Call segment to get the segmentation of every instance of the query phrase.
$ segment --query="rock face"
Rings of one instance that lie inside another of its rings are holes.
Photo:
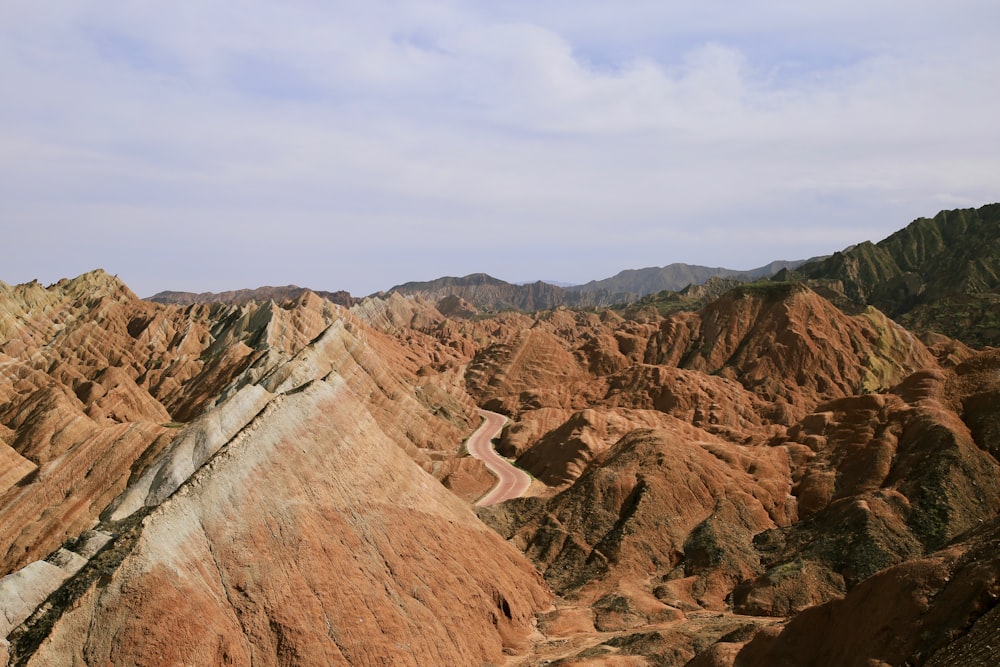
[[[768,571],[759,578],[745,582],[734,595],[735,608],[741,612],[786,616],[837,596],[883,569],[940,548],[993,517],[1000,511],[1000,489],[996,483],[1000,470],[997,461],[977,441],[955,406],[968,400],[960,388],[974,365],[991,363],[988,355],[948,373],[925,371],[912,376],[888,394],[845,398],[824,405],[789,431],[792,441],[781,444],[797,462],[792,475],[800,520],[793,525],[759,534],[754,542]]]
[[[568,414],[564,411],[544,409],[523,415],[515,434],[509,429],[503,444],[517,452],[518,446],[510,441],[529,435],[532,430],[545,431],[523,455],[517,458],[518,465],[549,486],[557,487],[573,481],[596,463],[603,460],[611,445],[627,434],[638,429],[664,427],[671,422],[669,417],[655,410],[608,410],[588,409]],[[549,424],[556,425],[550,430],[545,430]]]
[[[140,301],[117,281],[99,271],[47,288],[34,285],[11,287],[4,296],[3,454],[9,463],[2,512],[6,557],[0,595],[9,624],[6,649],[12,664],[404,664],[475,664],[500,662],[504,652],[522,651],[536,612],[548,605],[549,592],[523,556],[480,523],[469,507],[423,470],[455,455],[474,422],[448,384],[418,380],[413,353],[347,311],[309,294],[285,305],[167,307]]]
[[[668,319],[647,349],[647,359],[662,364],[677,364],[683,367],[734,379],[760,398],[788,406],[789,414],[799,416],[820,400],[862,392],[874,392],[893,386],[914,370],[937,366],[934,358],[915,337],[872,308],[855,317],[844,315],[818,294],[799,284],[772,283],[764,286],[742,287],[729,293],[695,314]]]
[[[87,527],[145,463],[177,434],[176,428],[209,406],[241,373],[249,377],[296,352],[333,320],[337,307],[317,299],[290,311],[269,304],[253,308],[192,307],[184,310],[166,309],[139,300],[118,280],[99,271],[45,289],[36,283],[5,289],[0,301],[0,361],[0,419],[4,454],[12,463],[1,502],[0,565],[8,572],[40,558]]]
[[[849,317],[804,285],[777,283],[737,288],[695,313],[680,313],[648,323],[602,321],[594,315],[559,312],[481,350],[470,362],[467,377],[469,391],[478,401],[513,416],[542,408],[582,409],[597,405],[656,409],[687,418],[698,425],[736,437],[751,435],[767,424],[789,425],[826,399],[888,389],[916,370],[939,367],[935,357],[918,339],[874,309]]]
[[[265,412],[181,489],[145,517],[139,537],[112,576],[94,582],[59,620],[28,664],[63,665],[68,656],[90,663],[147,664],[472,664],[499,659],[505,647],[516,647],[527,633],[534,612],[547,603],[547,593],[517,552],[477,522],[465,505],[417,467],[379,427],[340,375],[308,384],[301,392],[272,399]],[[454,628],[462,628],[461,642],[455,641]]]
[[[721,609],[735,582],[759,570],[759,559],[752,545],[752,536],[789,520],[788,489],[778,481],[788,464],[783,452],[772,449],[741,450],[693,427],[674,420],[667,429],[631,431],[608,451],[601,465],[586,472],[572,486],[538,507],[519,513],[526,522],[513,528],[512,537],[534,559],[555,591],[591,601],[637,579],[665,584],[652,593],[674,607]]]

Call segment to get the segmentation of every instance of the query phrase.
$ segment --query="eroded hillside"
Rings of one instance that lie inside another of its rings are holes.
[[[665,315],[657,309],[483,313],[456,293],[433,300],[396,294],[362,300],[348,310],[306,291],[292,301],[178,307],[140,301],[115,278],[96,272],[54,285],[0,286],[0,431],[3,576],[0,582],[9,664],[262,664],[561,665],[994,664],[1000,575],[1000,352],[974,349],[939,335],[916,336],[873,307],[846,312],[805,283],[777,282],[706,291],[702,308]],[[461,445],[478,423],[476,406],[500,411],[510,419],[496,446],[535,477],[526,496],[472,513],[471,504],[489,489],[493,477]]]
[[[454,455],[474,423],[474,405],[451,384],[418,377],[415,354],[341,307],[309,294],[283,305],[165,307],[140,301],[116,279],[98,271],[45,289],[37,284],[3,288],[3,453],[8,462],[2,505],[4,558],[0,592],[10,664],[480,664],[522,647],[536,612],[547,607],[549,592],[523,556],[478,521],[467,505],[426,472]]]
[[[869,638],[851,643],[853,664],[920,662],[948,648],[996,602],[998,558],[983,558],[1000,510],[996,422],[1000,407],[1000,359],[995,351],[978,352],[932,335],[925,343],[873,308],[850,316],[801,283],[740,286],[696,312],[659,317],[646,312],[639,321],[562,310],[542,314],[519,332],[478,352],[466,372],[470,392],[480,402],[512,416],[500,446],[549,487],[547,492],[479,512],[482,517],[531,557],[562,602],[542,623],[553,634],[536,657],[572,664],[819,664],[824,654],[803,652],[802,663],[795,657],[810,630],[830,646],[837,643],[824,624],[785,623],[810,610],[838,610],[869,588],[888,585],[882,572],[914,573],[912,587],[885,591],[872,609],[881,629],[861,632],[859,611],[839,615],[836,632]],[[913,601],[905,619],[890,608],[905,603],[899,596],[946,585],[923,582],[917,570],[927,558],[943,571],[966,567],[968,598],[955,593],[932,604]],[[878,643],[889,632],[910,633],[949,614],[957,620],[886,647]],[[957,555],[977,553],[975,568]]]

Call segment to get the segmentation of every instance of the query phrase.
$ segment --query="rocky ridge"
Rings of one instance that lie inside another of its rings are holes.
[[[119,664],[230,663],[295,664],[324,661],[334,664],[458,664],[499,660],[504,651],[522,650],[535,613],[547,604],[548,592],[520,554],[478,522],[467,506],[421,469],[455,452],[473,422],[461,397],[450,397],[448,385],[415,393],[416,371],[405,348],[345,310],[312,295],[282,306],[170,308],[140,301],[115,279],[97,271],[50,287],[16,286],[4,294],[4,453],[26,472],[4,494],[5,574],[0,589],[5,605],[10,664],[115,663]],[[191,400],[212,376],[220,390],[198,403]],[[460,643],[451,629],[464,627]]]
[[[991,204],[977,209],[942,211],[932,218],[920,218],[878,243],[864,242],[822,260],[806,264],[791,272],[779,274],[782,279],[797,277],[809,280],[843,306],[872,305],[919,333],[931,331],[942,333],[970,344],[997,346],[1000,342],[1000,323],[996,316],[1000,293],[1000,204]]]
[[[430,281],[406,283],[392,287],[387,293],[396,293],[409,296],[419,296],[434,303],[457,297],[472,304],[477,308],[492,311],[512,310],[531,311],[550,309],[561,305],[578,307],[601,306],[632,300],[635,296],[627,293],[615,293],[605,290],[578,292],[540,281],[523,285],[512,284],[485,274],[472,274],[462,277],[443,277]]]

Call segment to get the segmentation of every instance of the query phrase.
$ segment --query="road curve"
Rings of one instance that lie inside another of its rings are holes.
[[[474,504],[478,506],[487,506],[521,496],[527,489],[531,481],[530,476],[497,454],[491,441],[502,429],[507,419],[501,414],[479,409],[479,413],[485,418],[482,424],[469,438],[466,444],[469,454],[475,458],[481,460],[498,479],[497,484]]]

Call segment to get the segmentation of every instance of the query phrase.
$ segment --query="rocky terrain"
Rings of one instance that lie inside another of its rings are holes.
[[[989,555],[1000,506],[996,431],[1000,406],[1000,355],[932,338],[930,347],[874,309],[848,316],[801,283],[738,288],[697,313],[679,313],[655,323],[599,321],[579,313],[577,331],[595,329],[582,343],[560,335],[559,313],[538,320],[512,345],[491,345],[470,366],[470,390],[479,401],[509,412],[514,419],[501,444],[555,493],[479,512],[483,518],[530,556],[565,606],[548,623],[603,640],[561,657],[565,664],[617,664],[622,655],[640,655],[654,664],[825,664],[844,637],[860,638],[832,664],[898,663],[944,651],[997,602],[999,558]],[[968,577],[950,596],[936,595],[960,568]],[[711,632],[700,626],[709,611],[724,615]],[[924,583],[923,562],[934,562],[939,579]],[[838,640],[820,612],[837,615]],[[890,647],[883,640],[895,631],[906,637]],[[910,603],[906,618],[894,614]]]
[[[450,383],[416,378],[417,365],[405,348],[349,312],[311,294],[284,305],[166,307],[141,301],[107,273],[96,272],[46,288],[33,284],[3,288],[2,357],[4,492],[2,497],[4,578],[0,582],[9,664],[480,664],[522,647],[537,612],[548,606],[550,593],[524,557],[476,519],[469,506],[425,471],[455,454],[475,422],[473,404]]]
[[[769,665],[995,665],[1000,657],[1000,350],[987,346],[989,310],[965,333],[906,326],[910,319],[993,298],[995,206],[918,221],[881,244],[865,244],[771,280],[747,284],[716,278],[680,293],[655,293],[627,308],[488,312],[454,285],[415,295],[396,291],[340,305],[308,291],[178,305],[142,301],[117,279],[99,270],[52,286],[0,284],[0,600],[3,662],[12,665],[674,665],[727,667]],[[462,445],[479,424],[478,407],[508,416],[496,447],[534,477],[524,497],[473,509],[494,478]],[[482,276],[478,286],[505,292]]]

